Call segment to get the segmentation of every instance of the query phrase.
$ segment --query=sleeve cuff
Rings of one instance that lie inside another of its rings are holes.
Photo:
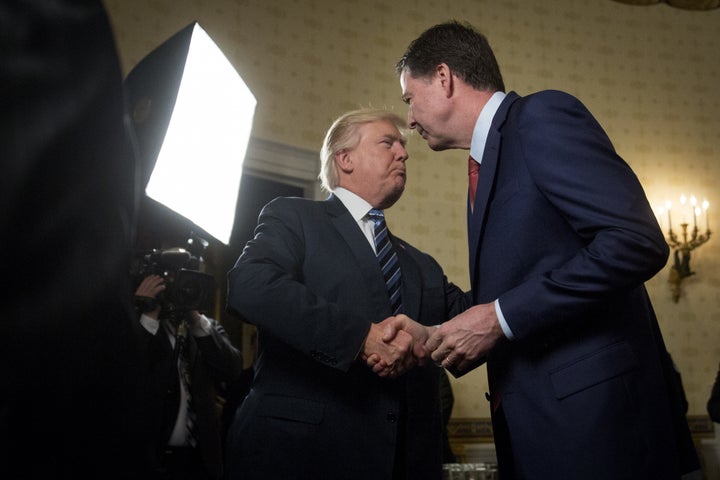
[[[510,340],[514,340],[514,336],[503,314],[499,302],[498,298],[494,303],[497,317],[503,331],[506,337]]]
[[[210,321],[204,314],[200,314],[200,320],[198,324],[193,325],[190,331],[191,334],[196,337],[200,337],[209,336],[211,333],[212,326]]]

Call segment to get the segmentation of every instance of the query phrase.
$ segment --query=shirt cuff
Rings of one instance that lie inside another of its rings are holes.
[[[155,336],[159,328],[160,324],[159,320],[154,319],[143,313],[140,317],[140,322],[143,327],[150,333]]]
[[[505,336],[510,340],[514,340],[514,336],[503,314],[499,302],[498,298],[494,303],[495,305],[495,309],[498,320]]]
[[[210,321],[204,314],[200,314],[200,321],[198,325],[193,325],[190,331],[191,334],[196,337],[200,337],[209,336],[211,333],[212,326]]]

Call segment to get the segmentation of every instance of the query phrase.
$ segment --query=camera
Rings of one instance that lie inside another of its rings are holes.
[[[183,314],[193,310],[202,311],[208,311],[213,308],[215,287],[215,281],[213,276],[199,271],[202,261],[201,253],[207,246],[207,242],[196,237],[188,240],[188,248],[153,249],[149,252],[141,253],[135,261],[135,265],[132,271],[136,286],[146,277],[154,274],[160,276],[165,281],[165,290],[154,299],[143,297],[136,297],[136,302],[140,310],[144,312],[150,311],[160,306],[160,318],[178,319]]]

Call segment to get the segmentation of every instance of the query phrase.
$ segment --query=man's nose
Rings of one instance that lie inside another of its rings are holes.
[[[417,122],[415,121],[411,111],[409,109],[408,111],[408,116],[407,114],[408,122],[408,128],[413,129],[415,129],[417,125]]]
[[[398,150],[396,154],[399,160],[406,161],[409,157],[409,155],[405,147],[401,145]]]

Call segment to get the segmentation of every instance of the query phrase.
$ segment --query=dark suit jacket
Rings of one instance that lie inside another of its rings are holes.
[[[474,214],[468,213],[471,282],[476,303],[486,303],[497,299],[516,340],[501,343],[488,358],[488,373],[492,394],[499,394],[512,437],[511,449],[518,461],[514,469],[528,478],[679,478],[678,443],[690,439],[684,419],[674,427],[677,409],[669,400],[665,350],[654,313],[643,284],[664,266],[669,251],[639,181],[626,163],[617,155],[602,128],[578,100],[562,92],[548,91],[521,98],[513,92],[505,98],[493,120],[482,161]],[[511,446],[501,440],[497,446],[501,454]]]
[[[437,366],[419,367],[396,380],[380,379],[357,357],[372,322],[382,321],[391,315],[387,291],[374,252],[358,226],[340,200],[332,196],[325,202],[283,198],[274,200],[262,209],[254,239],[250,241],[229,276],[229,306],[259,328],[259,353],[252,390],[239,409],[229,435],[227,457],[229,478],[391,479],[396,462],[404,468],[404,478],[437,479],[441,474],[441,418]],[[406,315],[426,325],[438,324],[468,306],[469,297],[447,281],[439,265],[432,258],[399,239],[392,236],[403,274],[403,303]]]
[[[133,156],[125,133],[121,72],[110,25],[101,0],[61,1],[28,0],[21,2],[2,2],[0,9],[0,126],[0,251],[3,255],[2,265],[4,318],[0,324],[0,338],[5,339],[0,358],[0,478],[47,479],[54,478],[123,479],[134,478],[141,467],[135,463],[141,452],[136,448],[139,425],[135,420],[141,377],[132,330],[133,316],[129,275],[136,194]]]
[[[239,351],[231,344],[223,327],[216,320],[211,320],[212,327],[209,336],[198,337],[188,334],[184,342],[188,355],[191,379],[191,394],[196,415],[195,432],[201,457],[209,478],[222,478],[222,427],[220,423],[221,411],[216,397],[221,391],[221,384],[237,378],[242,373],[242,358]],[[161,469],[161,456],[171,434],[178,414],[180,395],[180,384],[176,357],[165,329],[161,327],[155,336],[143,329],[143,350],[146,354],[149,377],[148,395],[144,403],[146,418],[144,437],[149,443],[147,453],[150,472]]]

